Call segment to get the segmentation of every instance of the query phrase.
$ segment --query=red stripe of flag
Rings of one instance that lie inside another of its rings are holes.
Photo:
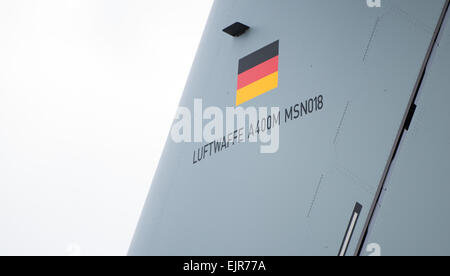
[[[269,75],[278,71],[278,56],[275,57],[270,59],[238,75],[238,90],[248,85]]]

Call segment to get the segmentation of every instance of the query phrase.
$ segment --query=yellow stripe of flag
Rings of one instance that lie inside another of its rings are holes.
[[[247,86],[237,90],[236,105],[237,106],[269,91],[278,87],[278,72],[275,72]]]

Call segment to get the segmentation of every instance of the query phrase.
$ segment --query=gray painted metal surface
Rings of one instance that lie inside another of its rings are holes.
[[[193,109],[194,98],[202,98],[204,106],[217,106],[223,108],[235,105],[238,63],[241,58],[279,39],[279,73],[278,88],[244,103],[243,107],[254,106],[280,107],[282,121],[286,108],[319,95],[324,97],[324,109],[280,126],[280,148],[275,154],[260,154],[259,144],[239,144],[222,153],[195,164],[192,159],[193,152],[205,143],[174,143],[169,137],[130,249],[130,255],[337,255],[343,247],[356,202],[362,207],[348,243],[347,255],[354,253],[368,213],[388,159],[445,1],[401,0],[383,1],[383,8],[368,8],[365,1],[349,0],[334,1],[326,0],[216,0],[209,19],[180,104]],[[236,39],[220,31],[237,20],[252,28]]]
[[[450,112],[448,105],[450,101],[450,80],[448,76],[450,67],[450,26],[447,19],[434,51],[418,97],[416,101],[417,109],[410,128],[404,136],[388,178],[365,244],[378,244],[381,255],[450,255],[450,226],[448,215],[450,208],[450,185],[448,179],[448,173],[450,169],[450,126],[449,122]]]

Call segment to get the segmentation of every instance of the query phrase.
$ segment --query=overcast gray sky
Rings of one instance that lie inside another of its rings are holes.
[[[127,251],[182,92],[213,0],[15,0],[0,2],[0,255],[124,255]]]

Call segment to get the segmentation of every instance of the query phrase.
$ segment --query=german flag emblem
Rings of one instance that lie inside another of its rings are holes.
[[[254,98],[272,90],[278,87],[278,75],[279,53],[279,40],[272,43],[243,58],[239,60],[238,79],[236,102],[236,107]]]

